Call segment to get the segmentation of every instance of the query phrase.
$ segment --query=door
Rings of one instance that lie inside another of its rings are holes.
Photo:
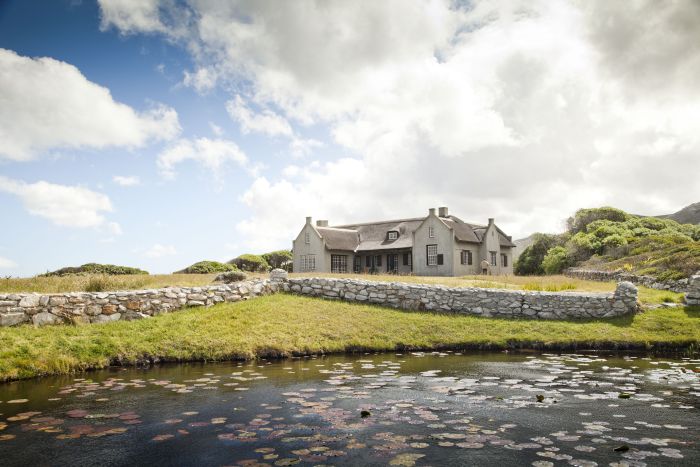
[[[398,254],[391,254],[387,255],[387,272],[396,274],[398,271]]]

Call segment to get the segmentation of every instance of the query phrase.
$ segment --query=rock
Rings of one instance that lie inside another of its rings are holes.
[[[36,294],[32,294],[24,297],[19,301],[19,306],[22,307],[28,308],[32,307],[36,307],[40,305],[40,295]]]
[[[21,312],[15,312],[13,313],[0,314],[0,326],[12,326],[23,323],[29,321],[29,317],[25,313]]]
[[[58,324],[62,322],[61,318],[55,315],[45,311],[32,316],[33,325],[38,326],[51,325]]]
[[[106,315],[104,314],[96,316],[92,318],[92,323],[96,323],[97,324],[110,322],[114,321],[118,321],[121,317],[121,313],[113,313],[115,314]]]
[[[64,305],[67,303],[67,298],[63,296],[51,296],[48,303],[53,306],[57,306]]]
[[[139,301],[135,301],[131,300],[133,301],[127,301],[125,307],[129,310],[138,310],[141,308],[141,304]]]
[[[114,314],[118,312],[118,308],[117,305],[111,304],[106,304],[108,305],[103,305],[101,309],[101,313],[104,315],[110,315]]]
[[[275,281],[286,281],[288,278],[288,274],[285,270],[277,268],[278,269],[273,269],[270,273],[270,280]]]

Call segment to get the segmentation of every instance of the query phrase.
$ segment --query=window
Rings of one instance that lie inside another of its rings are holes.
[[[437,251],[437,245],[433,244],[434,245],[428,245],[426,246],[427,254],[427,265],[430,266],[435,266],[438,264]]]
[[[389,231],[388,234],[388,241],[397,240],[398,236],[398,232],[394,231]]]
[[[359,256],[355,256],[353,260],[353,269],[355,273],[359,273],[361,269],[361,257]]]
[[[490,260],[491,266],[497,266],[497,254],[495,251],[491,251],[490,254]]]
[[[403,264],[404,266],[408,266],[409,264],[409,260],[410,254],[408,253],[404,253],[403,256]]]
[[[507,267],[508,265],[508,258],[506,254],[501,254],[502,264],[503,267]]]
[[[307,232],[305,234],[305,242],[306,244],[310,244],[310,234],[311,233]]]
[[[331,273],[347,273],[347,255],[331,255]]]
[[[315,271],[315,255],[308,255],[307,258],[307,271]]]
[[[460,253],[460,260],[461,264],[466,265],[472,265],[472,252],[469,250],[462,250]]]
[[[369,268],[372,266],[372,260],[371,262],[372,257],[370,256],[366,256],[365,265],[368,269]]]
[[[434,238],[435,234],[434,233],[434,228],[433,226],[429,226],[428,229],[428,234],[429,238]]]
[[[381,255],[377,255],[376,258],[376,263],[375,263],[377,267],[381,267],[382,265],[382,257]]]
[[[307,258],[305,255],[301,255],[300,258],[300,271],[302,272],[306,271],[307,263],[306,264]]]

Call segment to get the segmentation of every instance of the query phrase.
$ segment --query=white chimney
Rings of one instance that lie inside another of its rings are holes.
[[[328,227],[328,220],[317,220],[316,223],[317,227]]]
[[[448,207],[444,206],[443,207],[439,207],[438,211],[439,213],[439,217],[443,218],[447,218],[449,216],[448,211]]]
[[[308,216],[307,218],[306,216],[306,224],[308,225],[312,223],[312,217]]]

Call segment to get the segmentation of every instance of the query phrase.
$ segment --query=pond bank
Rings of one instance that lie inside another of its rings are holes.
[[[95,326],[50,326],[39,328],[24,326],[0,329],[0,382],[53,374],[61,374],[106,367],[112,364],[133,365],[154,362],[217,361],[312,354],[417,349],[518,349],[565,350],[603,349],[696,352],[700,345],[700,307],[650,310],[639,314],[603,320],[566,321],[546,320],[512,320],[423,312],[406,312],[382,307],[276,293],[251,300],[192,309],[137,321],[121,321]]]

